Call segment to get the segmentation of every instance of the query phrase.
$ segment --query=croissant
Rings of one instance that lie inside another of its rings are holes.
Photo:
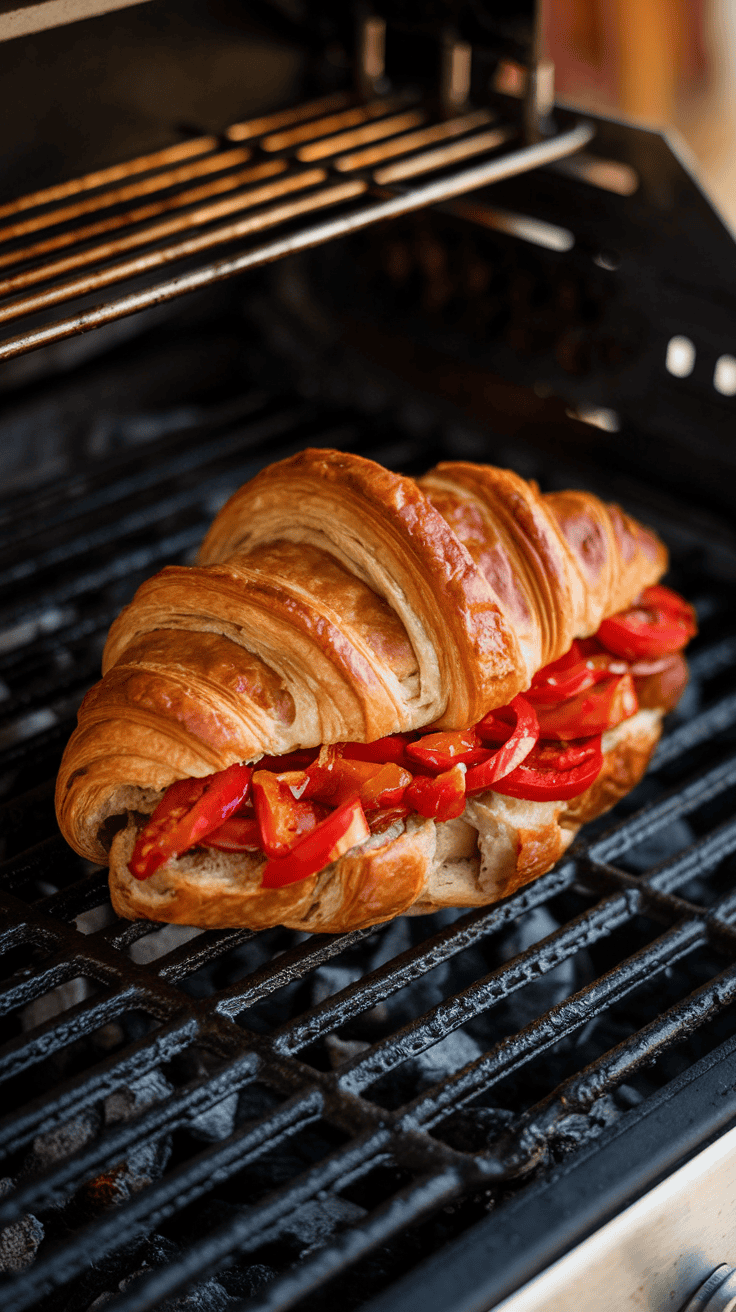
[[[144,883],[131,877],[128,865],[137,835],[167,787],[179,778],[208,776],[233,764],[337,742],[364,742],[417,728],[463,729],[528,688],[535,673],[628,605],[667,568],[666,550],[657,537],[618,509],[585,492],[547,493],[510,471],[466,463],[444,463],[416,482],[353,454],[309,449],[269,467],[236,492],[216,517],[194,567],[169,566],[142,586],[111,628],[103,657],[103,678],[85,697],[59,772],[56,797],[60,828],[79,854],[111,867],[111,895],[118,914],[211,927],[286,925],[329,933],[377,923],[401,912],[486,904],[552,866],[584,820],[600,813],[637,782],[657,741],[665,706],[648,706],[604,735],[604,767],[594,785],[572,802],[524,801],[490,791],[469,802],[462,817],[442,824],[415,814],[362,844],[317,874],[281,889],[261,888],[262,855],[198,848],[171,860]]]

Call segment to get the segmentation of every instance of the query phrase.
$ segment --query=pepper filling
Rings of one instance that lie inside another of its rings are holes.
[[[369,837],[414,814],[444,822],[463,814],[467,799],[491,789],[506,796],[530,800],[566,800],[578,797],[594,783],[603,765],[601,735],[647,706],[671,709],[684,688],[688,672],[679,653],[696,631],[694,611],[680,596],[663,586],[647,588],[631,608],[603,621],[595,637],[574,641],[567,654],[537,672],[529,689],[464,731],[436,732],[431,728],[396,734],[368,743],[341,743],[261,759],[254,767],[238,764],[207,777],[178,780],[167,791],[136,842],[128,869],[142,881],[173,857],[200,846],[227,852],[251,852],[266,855],[261,887],[274,890],[314,875]]]

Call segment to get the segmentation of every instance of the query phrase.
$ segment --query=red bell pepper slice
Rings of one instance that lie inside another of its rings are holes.
[[[411,762],[419,764],[424,770],[445,771],[460,763],[470,766],[484,759],[486,751],[475,729],[471,728],[463,731],[437,732],[422,736],[418,741],[406,744],[406,754]]]
[[[408,733],[401,733],[387,736],[369,743],[344,743],[339,745],[344,759],[357,760],[383,764],[391,762],[402,766],[411,768],[409,760],[406,755],[406,745],[412,741],[415,735]]]
[[[557,743],[540,741],[524,762],[495,786],[495,791],[503,795],[528,800],[566,800],[579,796],[596,780],[603,764],[600,734],[562,746]]]
[[[261,840],[259,826],[255,817],[230,816],[217,830],[207,836],[206,846],[228,852],[259,851],[261,847]]]
[[[412,776],[410,772],[391,762],[385,764],[349,759],[334,755],[324,764],[314,763],[298,776],[289,776],[289,781],[295,796],[321,802],[336,807],[357,795],[365,809],[371,809],[400,802],[406,787],[411,781]]]
[[[267,856],[278,857],[285,856],[303,835],[316,827],[323,814],[312,803],[296,799],[281,777],[268,771],[257,770],[253,776],[253,796],[260,837],[260,846]]]
[[[573,697],[611,676],[625,674],[628,669],[627,663],[603,650],[595,640],[573,641],[570,651],[558,660],[544,667],[534,676],[531,686],[524,696],[534,705],[546,705]]]
[[[565,700],[545,705],[539,702],[535,705],[541,738],[578,739],[602,733],[635,714],[639,707],[633,679],[629,672],[618,676],[611,676]]]
[[[673,653],[682,649],[698,630],[693,608],[673,591],[660,585],[644,589],[633,607],[603,621],[596,636],[608,650],[631,661]]]
[[[485,760],[468,770],[465,779],[466,793],[474,793],[491,788],[496,781],[505,777],[528,757],[539,737],[539,727],[535,711],[524,695],[517,695],[508,706],[491,712],[477,725],[479,736],[485,741],[499,744],[498,750],[486,754]]]
[[[262,887],[268,889],[277,889],[305,879],[323,869],[370,836],[370,830],[358,798],[353,798],[332,813],[296,843],[287,856],[268,861],[263,872]]]
[[[137,839],[129,865],[130,873],[139,880],[146,880],[171,858],[182,854],[220,826],[247,798],[251,784],[252,770],[247,766],[236,764],[224,770],[204,777],[179,780],[170,786]]]
[[[448,770],[435,776],[416,775],[404,794],[404,803],[426,818],[432,818],[438,821],[446,821],[459,817],[465,808],[465,768],[461,763]]]

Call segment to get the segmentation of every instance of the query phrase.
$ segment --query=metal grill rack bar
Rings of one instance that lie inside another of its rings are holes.
[[[317,972],[383,939],[382,929],[280,942],[275,956],[264,938],[249,931],[207,932],[147,960],[136,953],[160,928],[145,922],[94,925],[83,921],[107,904],[104,875],[90,874],[54,833],[49,788],[36,775],[58,751],[83,684],[94,676],[95,644],[113,606],[105,591],[126,576],[131,591],[138,576],[177,551],[179,559],[200,531],[206,503],[280,452],[340,429],[346,441],[371,454],[364,422],[321,411],[314,404],[270,403],[212,437],[200,454],[199,499],[185,486],[193,465],[185,446],[173,458],[157,492],[152,472],[157,460],[119,464],[112,487],[72,480],[54,525],[28,528],[23,543],[36,566],[9,577],[1,675],[16,692],[8,698],[5,729],[18,731],[3,760],[12,775],[0,821],[13,847],[0,869],[0,966],[6,955],[28,950],[41,954],[33,965],[12,965],[0,982],[0,1015],[21,1019],[0,1048],[0,1081],[7,1110],[0,1121],[0,1152],[17,1184],[0,1196],[0,1232],[32,1216],[52,1217],[110,1178],[131,1153],[152,1152],[232,1097],[268,1090],[271,1104],[233,1125],[224,1137],[188,1152],[114,1206],[83,1213],[75,1224],[42,1244],[33,1262],[2,1283],[2,1305],[8,1312],[80,1306],[79,1283],[94,1268],[111,1271],[111,1312],[157,1308],[193,1283],[253,1259],[286,1232],[297,1207],[348,1197],[380,1176],[382,1184],[345,1232],[328,1238],[298,1265],[287,1265],[247,1303],[268,1312],[293,1307],[309,1296],[329,1297],[330,1281],[339,1280],[412,1227],[431,1224],[443,1209],[520,1180],[545,1160],[572,1111],[584,1120],[624,1084],[695,1036],[717,1027],[711,1050],[736,999],[735,823],[725,812],[736,784],[736,755],[728,748],[736,724],[736,695],[718,683],[719,696],[710,698],[709,681],[729,679],[732,637],[705,635],[693,661],[702,707],[666,736],[653,774],[662,776],[654,800],[617,819],[608,832],[581,839],[559,867],[499,904],[435,925],[424,937],[305,1007],[301,993]],[[577,1062],[529,1105],[506,1117],[480,1146],[457,1145],[447,1127],[516,1073],[561,1049],[655,983],[662,988],[664,1004],[578,1068]],[[466,1026],[491,1017],[566,966],[605,947],[608,958],[551,1005],[543,1005],[522,1026],[502,1026],[479,1055],[387,1106],[386,1082]],[[333,1137],[318,1158],[202,1222],[176,1260],[157,1266],[138,1264],[135,1282],[118,1289],[147,1236],[174,1224],[243,1175],[326,1125]],[[58,1159],[23,1168],[23,1153],[194,1050],[209,1053],[210,1069],[178,1080],[127,1119],[101,1127]],[[432,1005],[420,1004],[387,1034],[350,1052],[334,1070],[314,1056],[327,1038],[473,953],[488,964]],[[49,1064],[131,1013],[148,1018],[110,1053],[64,1069],[45,1089]],[[627,863],[631,855],[690,816],[696,822],[691,841],[635,874]],[[506,960],[493,959],[491,947],[504,934],[550,907],[559,909],[545,931]],[[58,694],[51,655],[60,650],[80,651],[58,713],[58,723],[34,730],[32,720]],[[90,992],[34,1024],[32,1009],[42,997],[80,977],[91,981]],[[166,505],[167,531],[156,539],[156,515],[133,521],[126,498],[152,487],[153,505]],[[297,1002],[287,1018],[262,1028],[257,1011],[291,988]],[[110,519],[116,569],[104,561],[90,569],[90,553],[100,553],[98,516]],[[259,960],[234,977],[224,971],[233,954],[266,943]],[[690,962],[703,960],[679,995],[666,994],[665,982]],[[225,972],[207,993],[189,987],[199,972]],[[68,572],[58,591],[52,574],[67,549]],[[717,598],[720,585],[704,575],[697,582]],[[25,847],[24,825],[33,825],[34,846]],[[45,631],[41,619],[50,604],[57,608]]]
[[[590,125],[575,122],[540,143],[522,145],[517,125],[489,109],[475,109],[445,120],[410,94],[396,94],[361,103],[343,93],[229,127],[220,139],[207,135],[0,205],[0,324],[30,319],[30,328],[0,343],[0,359],[8,359],[326,241],[561,158],[583,147],[593,134]],[[203,264],[205,254],[282,228],[286,234]],[[129,284],[128,292],[113,302],[89,306],[89,297],[117,284]],[[38,318],[62,303],[78,306],[67,318],[38,326]],[[186,262],[185,270],[166,282],[151,282],[151,276],[177,262]]]

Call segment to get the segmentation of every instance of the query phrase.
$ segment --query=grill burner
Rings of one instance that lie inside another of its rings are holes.
[[[104,876],[73,856],[56,832],[51,809],[52,775],[81,694],[95,676],[105,629],[139,580],[169,560],[188,558],[221,498],[261,466],[305,444],[342,445],[414,472],[459,452],[449,430],[417,438],[386,414],[367,416],[296,398],[263,400],[206,433],[191,428],[9,504],[4,517],[2,655],[6,859],[0,870],[3,1035],[0,1212],[0,1254],[9,1273],[2,1294],[4,1309],[236,1308],[364,1306],[435,1250],[449,1254],[475,1223],[503,1225],[510,1208],[533,1207],[535,1189],[617,1135],[631,1145],[654,1108],[675,1106],[684,1081],[703,1089],[713,1069],[732,1062],[732,1002],[736,999],[735,632],[731,610],[736,544],[715,521],[706,534],[680,504],[653,511],[636,487],[607,489],[665,534],[673,554],[672,583],[698,604],[703,631],[693,648],[691,687],[641,788],[585,834],[558,868],[501,904],[469,913],[400,920],[381,929],[309,938],[286,931],[191,932],[113,919]],[[528,451],[525,470],[550,488],[577,481],[569,470],[545,471]],[[720,1125],[736,1114],[732,1090],[719,1106]],[[656,1169],[637,1148],[638,1180]],[[488,459],[513,459],[483,438]],[[496,1297],[509,1276],[498,1269]]]

